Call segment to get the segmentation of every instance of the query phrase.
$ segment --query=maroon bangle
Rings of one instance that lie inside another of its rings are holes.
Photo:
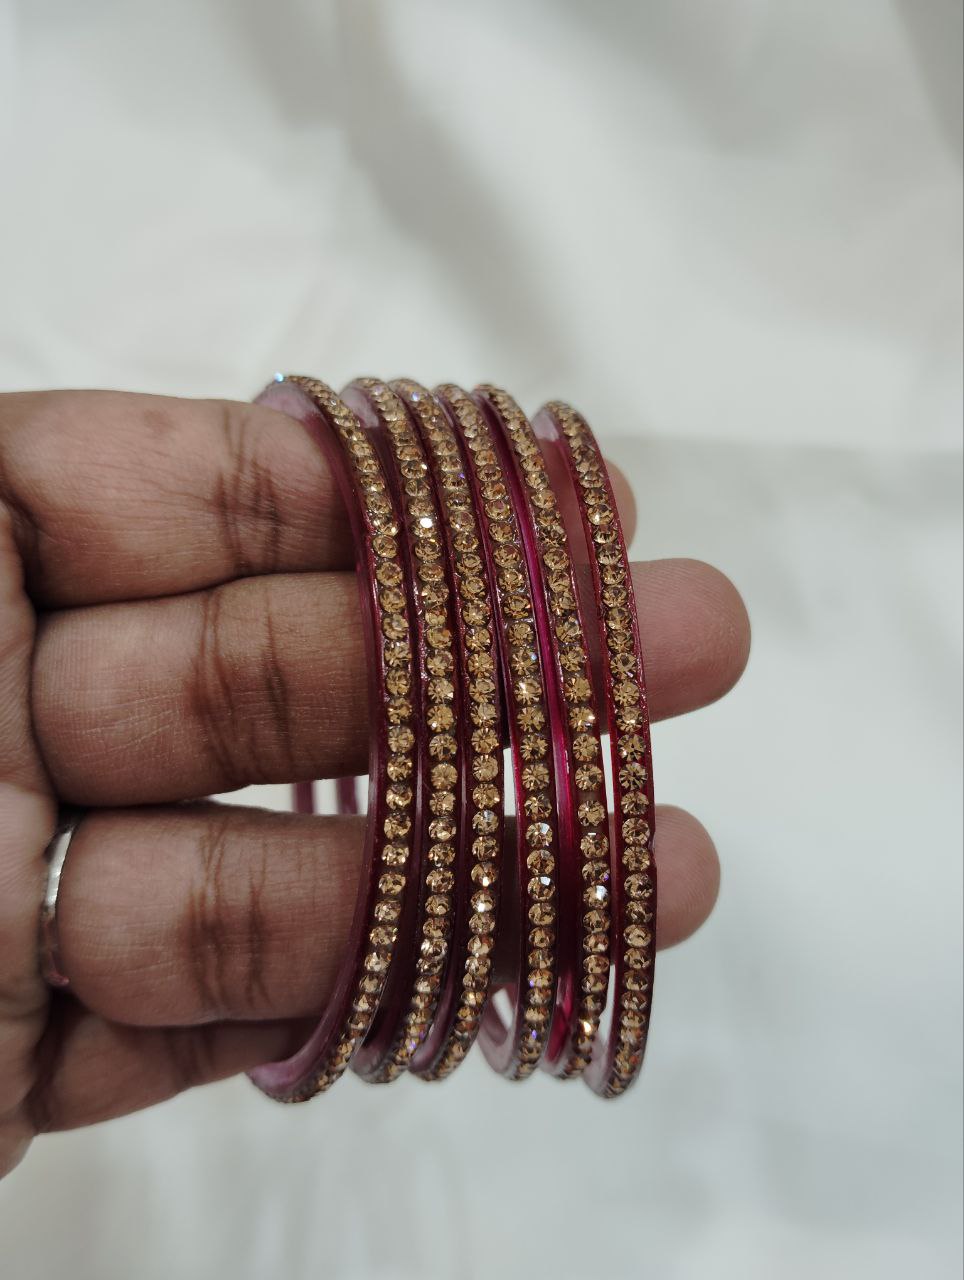
[[[347,957],[325,1012],[307,1043],[289,1059],[256,1068],[250,1076],[262,1090],[280,1101],[301,1101],[331,1086],[346,1069],[365,1037],[379,1004],[396,949],[399,921],[414,890],[407,870],[414,814],[415,720],[413,713],[390,722],[387,713],[387,690],[397,677],[414,683],[413,636],[409,607],[397,587],[405,578],[398,544],[399,518],[386,476],[370,439],[350,410],[324,382],[298,376],[275,381],[258,397],[259,403],[286,413],[302,422],[322,449],[338,483],[352,528],[363,619],[373,721],[369,763],[369,810],[361,884],[351,930]]]
[[[567,405],[553,401],[536,418],[537,431],[562,464],[575,492],[589,556],[596,609],[601,622],[601,668],[605,687],[614,787],[612,914],[616,927],[613,1019],[607,1038],[599,1037],[584,1078],[594,1091],[610,1098],[624,1091],[637,1078],[644,1054],[650,1018],[655,951],[656,868],[653,855],[654,807],[649,722],[642,653],[630,565],[610,480],[599,447],[586,421]],[[587,896],[586,908],[594,911],[596,903]]]
[[[393,389],[404,400],[424,442],[442,517],[440,529],[452,568],[459,669],[464,675],[464,707],[469,717],[462,740],[465,767],[458,819],[458,845],[455,868],[456,916],[452,939],[452,953],[433,1027],[411,1060],[410,1069],[428,1079],[442,1079],[462,1062],[475,1039],[489,991],[493,963],[485,940],[495,935],[499,927],[503,830],[503,776],[500,731],[503,720],[497,645],[480,528],[458,438],[438,400],[422,386],[407,380],[393,383]],[[475,916],[475,932],[469,927]]]
[[[456,675],[457,655],[450,580],[438,503],[421,438],[401,399],[385,383],[363,378],[341,392],[375,440],[403,517],[400,537],[407,574],[408,605],[415,619],[419,667],[418,686],[392,694],[387,703],[389,716],[410,716],[416,706],[418,769],[415,785],[415,833],[411,867],[421,889],[412,914],[402,920],[402,936],[382,1003],[365,1043],[352,1062],[353,1070],[371,1082],[390,1082],[406,1067],[431,1028],[447,969],[455,914],[454,865],[457,853],[464,764],[461,684]]]
[[[560,914],[559,987],[543,1068],[568,1077],[580,1074],[588,1064],[606,997],[610,964],[610,918],[603,903],[588,911],[582,909],[583,893],[608,888],[609,817],[606,802],[598,713],[585,629],[565,527],[546,464],[531,424],[511,397],[495,387],[481,387],[476,393],[495,419],[509,450],[519,487],[521,510],[540,626],[552,712],[560,828]]]
[[[504,898],[503,928],[517,931],[520,949],[513,979],[504,986],[513,1010],[507,1026],[491,1000],[484,1010],[478,1041],[494,1070],[517,1080],[527,1077],[539,1063],[547,1043],[557,980],[558,876],[558,834],[555,775],[546,687],[530,578],[518,516],[518,500],[501,440],[479,406],[459,388],[447,384],[437,392],[464,444],[469,480],[479,514],[492,594],[506,707],[508,739],[512,757],[516,815],[516,896]]]

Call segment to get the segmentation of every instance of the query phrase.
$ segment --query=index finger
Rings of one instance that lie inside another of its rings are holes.
[[[169,595],[196,590],[240,577],[273,572],[321,571],[351,567],[352,553],[340,498],[320,452],[299,423],[278,411],[240,402],[183,399],[109,391],[56,392],[0,395],[0,499],[11,511],[31,597],[48,608]]]

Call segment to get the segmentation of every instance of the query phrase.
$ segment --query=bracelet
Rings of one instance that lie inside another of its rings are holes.
[[[250,1072],[257,1086],[281,1101],[301,1101],[330,1086],[348,1067],[369,1083],[388,1083],[407,1071],[431,1082],[445,1078],[462,1063],[477,1038],[490,1067],[514,1081],[530,1078],[537,1067],[561,1078],[581,1077],[598,1096],[617,1097],[638,1077],[647,1039],[652,997],[656,899],[651,752],[643,666],[628,556],[605,463],[586,420],[560,401],[545,406],[531,423],[508,393],[486,384],[471,394],[449,383],[432,392],[410,380],[357,379],[339,395],[315,378],[279,375],[258,400],[298,419],[321,447],[337,481],[352,527],[369,675],[371,730],[364,864],[346,959],[327,1007],[306,1044],[289,1059]],[[358,812],[353,779],[337,782],[339,811]],[[314,810],[313,783],[298,781],[293,802],[300,813]],[[608,780],[602,752],[607,729],[611,766]]]

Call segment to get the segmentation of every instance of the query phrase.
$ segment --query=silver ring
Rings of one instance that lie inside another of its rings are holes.
[[[57,916],[58,897],[65,863],[73,836],[84,814],[84,810],[61,808],[58,826],[45,851],[47,870],[46,884],[40,914],[40,933],[39,944],[41,973],[48,985],[60,989],[69,988],[70,982],[62,967]]]

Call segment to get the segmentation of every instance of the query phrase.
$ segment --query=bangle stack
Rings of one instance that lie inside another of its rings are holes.
[[[256,1085],[280,1101],[301,1101],[327,1088],[350,1066],[367,1082],[389,1082],[407,1070],[428,1081],[445,1078],[463,1061],[477,1037],[491,1067],[512,1080],[527,1078],[538,1066],[564,1079],[580,1075],[599,1096],[616,1097],[637,1079],[646,1043],[652,994],[656,897],[651,757],[644,674],[629,562],[606,466],[586,420],[561,402],[549,403],[531,423],[505,391],[483,385],[471,395],[450,384],[431,392],[411,381],[356,380],[340,396],[316,378],[279,377],[258,399],[300,420],[324,452],[342,494],[352,529],[367,654],[372,715],[365,855],[348,952],[327,1010],[307,1043],[292,1058],[251,1072]],[[356,810],[351,780],[339,781],[341,811]],[[310,812],[311,784],[297,784],[295,804]],[[608,781],[603,747],[608,730],[610,765]]]

